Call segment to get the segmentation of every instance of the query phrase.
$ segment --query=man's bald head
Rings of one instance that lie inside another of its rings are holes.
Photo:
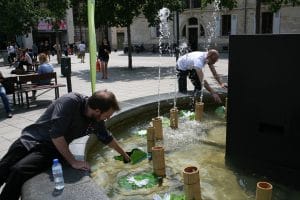
[[[208,51],[207,57],[208,63],[209,65],[214,64],[218,61],[219,57],[219,52],[217,50],[213,49],[212,49]]]

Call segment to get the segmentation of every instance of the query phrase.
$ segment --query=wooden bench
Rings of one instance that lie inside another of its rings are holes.
[[[54,89],[55,93],[55,98],[56,100],[59,96],[59,87],[64,87],[67,85],[57,83],[57,79],[56,72],[52,72],[54,73],[38,74],[34,74],[22,75],[18,76],[18,87],[16,91],[18,94],[18,98],[20,95],[22,104],[23,104],[23,95],[21,94],[25,93],[26,99],[27,108],[29,108],[29,97],[28,93],[33,91],[44,90],[41,94],[37,95],[39,96],[53,89]],[[49,80],[51,82],[48,84],[44,84],[41,82]]]

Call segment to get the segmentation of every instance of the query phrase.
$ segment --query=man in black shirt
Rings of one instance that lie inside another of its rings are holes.
[[[68,145],[75,139],[90,134],[95,134],[100,141],[114,149],[124,157],[127,162],[131,159],[124,150],[120,147],[118,143],[111,134],[105,127],[105,120],[110,118],[114,112],[120,110],[115,95],[111,92],[104,90],[96,92],[89,98],[77,93],[69,93],[59,98],[51,104],[36,122],[24,128],[21,135],[10,147],[7,153],[0,161],[0,187],[5,181],[6,183],[0,196],[0,200],[18,200],[20,195],[22,185],[27,180],[51,166],[53,158],[65,159],[74,169],[90,170],[90,166],[86,161],[76,160],[70,150]]]

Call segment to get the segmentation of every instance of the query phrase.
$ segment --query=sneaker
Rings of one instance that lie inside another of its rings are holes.
[[[8,113],[7,116],[7,118],[12,118],[13,114],[12,116],[12,113]]]

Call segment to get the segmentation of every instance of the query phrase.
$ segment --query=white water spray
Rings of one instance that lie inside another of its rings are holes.
[[[206,27],[207,29],[207,33],[208,37],[207,38],[207,42],[205,46],[206,51],[208,52],[208,51],[212,45],[211,46],[212,41],[216,39],[217,35],[216,33],[217,21],[218,21],[217,18],[218,18],[220,9],[219,10],[220,0],[215,0],[213,4],[213,8],[214,8],[212,16],[212,21],[209,21]],[[203,100],[203,94],[204,80],[205,68],[203,68],[203,78],[201,83],[201,87],[200,102],[204,101]],[[198,96],[197,93],[194,95]],[[216,44],[215,45],[216,47]]]
[[[164,52],[166,52],[170,53],[171,48],[170,47],[170,43],[169,39],[170,37],[170,33],[168,23],[168,18],[170,14],[170,10],[167,8],[163,8],[159,10],[158,15],[158,16],[160,20],[160,26],[159,30],[160,34],[159,41],[159,46],[160,58]],[[158,118],[160,115],[160,86],[161,72],[161,68],[162,67],[158,66],[158,89]]]

